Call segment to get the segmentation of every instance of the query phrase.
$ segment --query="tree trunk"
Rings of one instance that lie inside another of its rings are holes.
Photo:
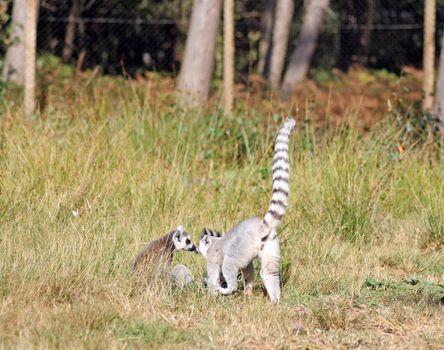
[[[258,73],[263,76],[267,77],[268,76],[271,47],[273,31],[274,21],[275,4],[276,0],[265,0],[265,6],[264,10],[262,14],[261,23],[262,28],[261,29],[262,34],[260,39],[258,52],[259,56],[258,67]]]
[[[203,105],[207,100],[209,92],[214,63],[214,58],[221,11],[221,0],[194,0],[189,30],[185,48],[184,58],[178,80],[179,95],[182,102],[186,105],[197,107]]]
[[[270,72],[269,76],[272,87],[276,89],[279,88],[288,45],[288,38],[294,10],[294,0],[277,0],[275,16],[276,19],[274,25],[272,44],[272,49],[270,61]]]
[[[84,20],[80,17],[79,17],[77,22],[78,28],[78,46],[80,51],[77,59],[76,66],[76,74],[80,74],[81,71],[85,60],[87,56],[87,54],[85,42],[85,34],[86,30]]]
[[[300,34],[298,44],[291,56],[289,64],[283,80],[282,89],[282,97],[285,99],[289,97],[295,85],[305,79],[309,69],[312,57],[316,48],[317,40],[323,24],[325,16],[329,6],[330,0],[306,0],[306,9]]]
[[[424,72],[423,89],[424,96],[423,101],[423,111],[430,111],[433,106],[434,69],[435,57],[435,36],[436,14],[436,0],[426,0],[425,3],[424,28],[424,36],[423,59],[423,68]]]
[[[79,15],[79,0],[73,0],[73,2],[68,19],[65,35],[64,45],[62,57],[63,57],[63,62],[67,63],[71,60],[74,48],[74,42],[75,38],[76,26],[77,19]]]
[[[234,24],[234,0],[224,0],[224,79],[224,107],[226,112],[231,112],[233,107],[234,95]]]
[[[436,90],[435,107],[435,111],[434,109],[435,114],[439,119],[439,126],[441,131],[444,131],[444,31],[442,37],[442,42],[440,55],[439,68],[437,82]]]
[[[12,45],[8,47],[5,58],[5,63],[3,71],[3,80],[12,82],[22,86],[24,83],[24,70],[25,44],[24,46],[25,38],[25,30],[26,16],[27,0],[14,0],[12,14],[12,22],[11,20],[12,33],[11,37],[13,41]]]
[[[25,60],[24,75],[25,90],[24,97],[25,112],[28,116],[33,113],[35,104],[35,72],[36,50],[36,40],[37,18],[37,13],[39,4],[39,0],[26,0],[26,13],[25,36],[25,53],[24,62]]]

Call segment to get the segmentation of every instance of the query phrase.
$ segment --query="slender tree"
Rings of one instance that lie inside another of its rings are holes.
[[[70,12],[66,28],[64,44],[62,57],[64,62],[67,63],[71,60],[74,48],[74,43],[76,31],[76,25],[77,19],[79,15],[80,4],[80,0],[73,0],[72,6]]]
[[[366,64],[368,60],[370,47],[371,43],[371,38],[373,22],[375,11],[375,0],[367,0],[366,23],[362,34],[360,39],[361,49],[359,60],[361,64]]]
[[[231,112],[233,107],[234,97],[234,26],[234,0],[224,0],[224,107],[226,112]]]
[[[12,18],[11,22],[12,30],[11,38],[14,43],[8,47],[5,58],[5,62],[3,72],[3,80],[12,82],[18,85],[24,85],[24,69],[25,61],[24,63],[25,51],[25,31],[27,0],[14,0],[12,12]]]
[[[288,43],[288,39],[294,10],[294,0],[277,0],[276,6],[274,27],[273,31],[272,46],[270,61],[270,70],[269,77],[272,87],[276,89],[279,87],[284,66]]]
[[[258,73],[263,76],[268,77],[269,64],[272,40],[273,29],[274,23],[274,16],[276,1],[274,0],[264,0],[265,4],[261,19],[261,38],[259,43],[258,56],[259,54],[258,67]]]
[[[434,69],[435,57],[435,36],[436,14],[436,0],[426,0],[425,3],[424,28],[424,36],[423,59],[423,68],[424,72],[423,89],[424,96],[423,101],[423,111],[430,111],[433,106]]]
[[[209,94],[211,79],[213,71],[215,50],[221,12],[221,0],[194,0],[189,30],[186,42],[184,58],[178,79],[178,86],[180,98],[183,104],[193,106],[200,106],[206,102]]]
[[[330,3],[330,0],[306,0],[305,13],[297,47],[294,50],[290,58],[289,64],[285,73],[281,89],[282,91],[282,97],[285,99],[289,97],[295,85],[305,79],[309,69],[312,57],[316,48],[317,40],[324,22],[324,19]]]
[[[434,110],[435,114],[439,119],[440,130],[444,132],[444,31],[442,37],[442,42],[440,55],[439,68],[437,82],[436,91],[435,106]]]

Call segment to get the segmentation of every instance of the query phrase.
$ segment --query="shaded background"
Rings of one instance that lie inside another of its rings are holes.
[[[192,1],[98,0],[81,0],[79,17],[77,22],[72,56],[68,61],[75,64],[82,55],[81,68],[100,66],[106,74],[121,74],[123,70],[132,75],[148,70],[175,73],[179,71],[191,10]],[[424,5],[422,1],[412,0],[341,0],[332,2],[313,60],[312,67],[325,69],[338,68],[345,71],[354,63],[370,68],[383,68],[397,73],[406,65],[420,67],[422,63],[422,48]],[[258,59],[258,46],[261,35],[261,16],[264,6],[264,1],[236,1],[236,67],[237,79],[242,79],[255,72]],[[41,2],[38,29],[38,48],[41,53],[48,52],[61,57],[72,1],[47,0]],[[289,53],[296,46],[303,13],[303,0],[297,0],[289,41]],[[437,2],[437,41],[439,45],[444,21],[444,0]],[[221,39],[217,50],[222,51]]]

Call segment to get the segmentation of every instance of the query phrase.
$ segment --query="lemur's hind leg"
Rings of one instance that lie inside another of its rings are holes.
[[[252,262],[246,267],[242,269],[242,273],[244,280],[244,294],[247,295],[252,295],[253,284],[254,278],[254,269],[253,262]]]
[[[261,266],[260,273],[261,278],[264,284],[271,302],[278,303],[280,299],[280,273],[279,269],[280,265],[280,248],[279,241],[278,237],[273,233],[264,243],[263,247],[259,253],[259,257]]]
[[[229,257],[225,256],[222,266],[222,271],[223,277],[224,277],[227,284],[227,288],[220,288],[219,290],[221,294],[226,294],[224,295],[232,294],[237,288],[237,278],[239,270],[239,268],[236,262],[236,259]]]

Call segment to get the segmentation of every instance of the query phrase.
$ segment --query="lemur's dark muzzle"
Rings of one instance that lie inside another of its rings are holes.
[[[190,249],[190,251],[198,253],[197,248],[196,250],[196,246],[193,245]]]

